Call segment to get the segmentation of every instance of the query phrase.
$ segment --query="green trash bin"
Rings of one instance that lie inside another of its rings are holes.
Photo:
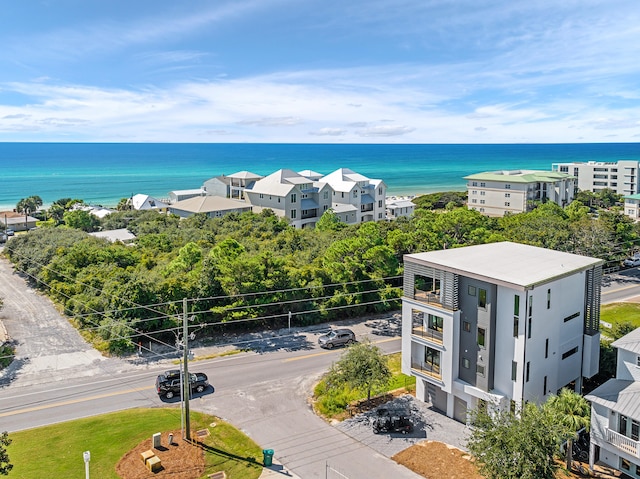
[[[272,463],[274,452],[272,449],[264,449],[263,452],[263,465],[267,467],[272,466]]]

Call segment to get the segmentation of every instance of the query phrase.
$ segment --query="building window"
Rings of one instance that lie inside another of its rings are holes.
[[[355,190],[353,192],[353,197],[356,198],[358,197],[358,192],[359,191]]]
[[[635,441],[638,441],[640,436],[640,424],[636,420],[632,420],[631,427],[631,439]]]
[[[469,285],[468,288],[468,294],[471,296],[476,296],[476,287],[474,286]]]
[[[471,326],[470,322],[466,321],[463,321],[463,331],[468,332],[472,331],[471,330]]]
[[[476,187],[478,184],[475,180],[473,183],[472,181],[472,186]]]
[[[477,331],[477,343],[479,347],[484,349],[485,347],[485,340],[486,330],[483,328],[478,328]]]
[[[486,194],[486,192],[485,191],[481,191],[480,194],[481,196],[485,196]]]
[[[379,188],[378,190],[378,194],[381,195],[382,195],[382,188]]]
[[[505,202],[505,204],[503,204],[507,207],[510,207],[510,202]]]
[[[505,184],[505,189],[510,189],[511,187],[511,185],[509,184]]]
[[[264,198],[264,196],[261,192],[261,194],[259,194],[259,198],[262,199]]]
[[[480,288],[478,292],[478,307],[482,309],[486,309],[487,303],[487,291],[484,289]]]
[[[519,307],[520,297],[519,295],[515,295],[514,298],[514,315],[519,316]]]
[[[379,200],[378,203],[378,207],[382,207],[382,200]]]
[[[516,361],[512,361],[512,365],[511,376],[512,381],[516,381],[517,375],[517,363]]]
[[[467,358],[463,358],[463,366],[465,369],[469,369],[470,367],[470,360]]]
[[[530,364],[529,360],[526,364],[526,382],[529,382],[530,374]]]
[[[513,337],[518,337],[519,333],[519,319],[518,317],[514,317],[513,320]]]
[[[569,316],[565,317],[563,321],[566,322],[570,321],[570,320],[580,316],[580,312],[577,312]]]
[[[544,376],[543,385],[543,396],[545,396],[547,391],[547,376]]]
[[[323,199],[326,199],[324,200],[328,199],[328,191],[325,191],[323,194]]]
[[[295,194],[291,194],[291,203],[296,203],[297,199],[297,195],[294,193]]]
[[[480,200],[480,204],[485,204],[485,200]]]
[[[530,317],[532,314],[533,296],[529,296],[528,314]]]
[[[626,459],[621,457],[620,460],[620,468],[627,471],[631,472],[631,465],[630,461]]]
[[[477,374],[483,377],[485,376],[485,367],[481,365],[478,364],[476,368],[476,370]]]
[[[545,342],[545,359],[548,358],[549,344],[549,339],[547,338]]]
[[[485,182],[481,182],[480,185],[480,187],[486,187],[486,183]]]
[[[636,361],[636,366],[639,367],[640,367],[640,356],[637,356]]]
[[[294,219],[296,218],[296,210],[291,210],[291,218]]]
[[[550,309],[551,301],[551,289],[548,289],[547,292],[547,309]]]
[[[528,319],[528,325],[527,338],[530,339],[531,339],[532,329],[532,319],[530,316]]]
[[[569,350],[562,354],[562,360],[563,360],[573,355],[578,352],[578,346],[575,347]]]
[[[510,198],[510,193],[505,193],[505,197],[508,198]]]
[[[475,199],[472,199],[472,203],[477,203],[477,199],[473,198]]]

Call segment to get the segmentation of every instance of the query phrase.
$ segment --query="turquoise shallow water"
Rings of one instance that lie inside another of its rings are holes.
[[[245,170],[265,175],[283,167],[298,171],[309,169],[325,174],[341,167],[346,167],[370,177],[384,179],[390,195],[409,195],[439,191],[466,189],[464,176],[478,172],[502,169],[531,169],[550,170],[552,163],[571,161],[616,161],[620,159],[640,159],[640,143],[478,145],[367,145],[267,144],[188,144],[0,143],[0,209],[13,208],[20,199],[32,195],[39,195],[46,205],[60,198],[68,197],[82,199],[89,203],[114,206],[121,198],[143,192],[164,199],[171,190],[197,188],[206,180],[215,176]]]

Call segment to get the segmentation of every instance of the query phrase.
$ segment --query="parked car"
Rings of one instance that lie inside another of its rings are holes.
[[[15,235],[15,231],[12,229],[6,229],[5,233],[7,237],[8,236],[13,236]]]
[[[640,266],[640,257],[637,257],[633,256],[635,257],[625,259],[622,264],[627,267],[633,267]]]
[[[384,408],[382,408],[377,411],[377,415],[372,420],[372,428],[374,433],[377,434],[385,432],[399,432],[405,434],[413,431],[413,425],[407,414],[390,411]]]
[[[322,347],[329,349],[331,349],[336,346],[348,345],[353,344],[356,340],[355,335],[352,330],[344,328],[333,330],[326,334],[321,335],[318,339],[318,344]]]
[[[181,376],[179,370],[170,370],[158,376],[156,380],[156,390],[158,395],[169,399],[173,398],[176,394],[179,395],[181,391]],[[209,385],[207,374],[201,373],[189,373],[190,380],[189,381],[192,392],[194,391],[200,393],[204,391]]]

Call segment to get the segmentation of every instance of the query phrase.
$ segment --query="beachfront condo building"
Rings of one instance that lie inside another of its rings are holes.
[[[501,170],[497,171],[479,173],[464,177],[467,181],[468,201],[468,208],[492,217],[501,217],[507,214],[513,214],[531,211],[538,205],[550,201],[554,202],[563,207],[571,203],[574,197],[576,180],[573,176],[566,173],[530,170]]]
[[[599,461],[624,473],[627,477],[640,478],[640,327],[611,344],[617,350],[616,377],[609,380],[586,396],[591,403],[590,453],[589,457],[591,469],[595,462]]]
[[[583,379],[597,374],[599,365],[599,343],[600,287],[603,260],[511,242],[501,242],[404,255],[404,288],[402,300],[402,372],[416,377],[416,397],[461,422],[466,422],[468,411],[486,403],[502,408],[516,408],[525,401],[541,403],[564,387],[581,392]]]
[[[552,170],[557,172],[570,174],[577,178],[577,189],[584,191],[590,191],[597,193],[605,189],[610,189],[621,195],[632,195],[640,193],[640,189],[638,178],[639,160],[620,160],[616,162],[597,162],[593,161],[583,162],[576,162],[556,163],[552,164]]]

